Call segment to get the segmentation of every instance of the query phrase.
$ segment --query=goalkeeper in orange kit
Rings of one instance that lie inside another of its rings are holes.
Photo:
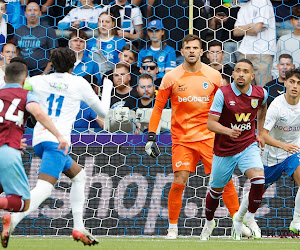
[[[177,224],[182,204],[182,194],[187,183],[190,172],[195,172],[198,163],[200,158],[204,166],[206,174],[210,174],[213,156],[214,133],[207,129],[208,113],[212,103],[214,95],[221,84],[221,74],[216,70],[200,62],[200,57],[203,53],[201,40],[198,36],[189,34],[183,38],[181,53],[185,59],[184,63],[167,73],[163,78],[158,93],[149,124],[149,130],[148,141],[145,148],[147,154],[154,158],[160,154],[159,149],[156,143],[156,132],[162,113],[162,111],[169,97],[171,99],[172,113],[171,127],[172,139],[172,165],[174,176],[168,199],[169,219],[169,227],[166,239],[176,239],[178,235],[178,229]],[[235,188],[231,179],[226,186],[223,195],[223,199],[232,217],[239,210],[239,202]],[[243,231],[246,236],[251,235],[250,229],[244,227]]]

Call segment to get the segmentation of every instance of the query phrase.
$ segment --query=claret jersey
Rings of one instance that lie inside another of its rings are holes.
[[[201,67],[200,71],[192,73],[186,71],[182,65],[180,65],[173,70],[169,72],[164,76],[157,95],[154,109],[149,126],[149,132],[155,132],[161,117],[161,112],[170,97],[172,110],[171,130],[173,143],[179,143],[200,141],[205,139],[214,138],[214,133],[210,132],[207,128],[208,113],[212,103],[214,95],[221,84],[221,74],[217,71],[207,65],[201,63]]]

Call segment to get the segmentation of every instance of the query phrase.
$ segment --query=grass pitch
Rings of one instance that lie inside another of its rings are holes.
[[[99,244],[91,247],[85,246],[80,242],[76,242],[71,238],[63,238],[55,237],[51,238],[45,237],[11,237],[7,249],[42,250],[71,250],[84,249],[131,250],[154,250],[158,249],[169,250],[201,249],[208,250],[213,250],[217,249],[226,250],[250,250],[260,249],[267,250],[295,250],[300,249],[300,238],[281,239],[274,238],[270,239],[254,240],[250,240],[235,241],[228,239],[212,239],[207,242],[202,242],[197,238],[188,238],[190,239],[180,238],[176,240],[167,241],[162,238],[113,238],[99,237]]]

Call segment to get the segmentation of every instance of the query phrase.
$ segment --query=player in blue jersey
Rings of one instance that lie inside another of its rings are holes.
[[[67,142],[58,131],[49,117],[42,109],[38,103],[38,98],[31,92],[22,88],[27,76],[27,68],[24,64],[17,62],[13,62],[7,65],[5,72],[5,77],[6,85],[0,91],[0,120],[1,124],[0,129],[0,194],[3,190],[7,196],[0,198],[0,209],[16,212],[28,210],[30,202],[30,190],[26,174],[23,167],[20,149],[22,148],[20,144],[21,139],[24,133],[24,127],[29,116],[29,112],[51,132],[58,142],[57,147],[53,150],[64,149],[64,154],[67,154],[68,146]],[[10,216],[3,216],[2,220],[3,226],[3,231],[1,235],[1,242],[3,247],[7,247],[8,239],[8,235],[7,230],[10,223]]]
[[[278,180],[284,172],[293,178],[297,185],[300,186],[300,101],[300,67],[286,72],[286,80],[283,82],[287,92],[275,98],[268,109],[263,131],[263,135],[266,145],[264,149],[262,157],[265,173],[265,191],[270,185]],[[293,232],[299,235],[300,233],[300,192],[298,191],[295,200],[294,216],[289,229]],[[243,218],[247,211],[249,200],[249,192],[244,197],[237,215],[239,218]]]
[[[112,82],[106,79],[104,83],[101,102],[92,89],[90,85],[84,78],[77,76],[71,75],[76,59],[74,52],[68,48],[58,48],[52,52],[50,59],[56,72],[49,75],[37,76],[30,78],[26,88],[32,88],[33,92],[37,95],[44,111],[48,113],[55,125],[65,139],[70,143],[71,139],[71,130],[82,101],[86,102],[100,117],[105,117],[109,111],[112,86]],[[42,159],[40,167],[38,180],[35,188],[31,192],[31,202],[29,208],[26,212],[12,214],[7,233],[9,237],[18,223],[31,212],[37,209],[42,202],[51,195],[52,189],[62,172],[71,179],[72,183],[70,194],[70,198],[73,218],[73,239],[82,241],[84,245],[93,245],[99,243],[85,228],[83,222],[84,191],[86,175],[84,170],[68,155],[64,155],[61,151],[57,151],[57,139],[51,135],[39,122],[34,126],[33,139],[33,145],[35,153]]]

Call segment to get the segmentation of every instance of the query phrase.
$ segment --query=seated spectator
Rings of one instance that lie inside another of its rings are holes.
[[[146,47],[142,49],[139,53],[139,57],[138,61],[140,66],[143,58],[147,56],[153,56],[156,60],[158,64],[159,72],[157,78],[163,78],[164,74],[176,67],[176,56],[175,49],[170,46],[166,44],[165,31],[161,20],[156,19],[150,22],[147,28],[147,32],[149,39],[147,42]]]
[[[6,65],[10,63],[11,59],[17,56],[19,56],[20,51],[18,47],[12,42],[6,44],[4,44],[1,50],[0,57],[1,55],[0,68],[0,90],[5,84],[4,78]]]
[[[264,87],[268,92],[268,96],[267,105],[269,106],[272,101],[278,96],[284,93],[285,93],[284,81],[286,80],[286,76],[285,75],[286,71],[288,71],[295,68],[295,66],[293,62],[292,56],[288,54],[282,54],[281,56],[280,54],[278,65],[277,63],[277,68],[279,72],[279,77],[267,83]]]
[[[292,16],[290,20],[290,21],[294,28],[293,32],[289,34],[281,36],[278,41],[277,44],[277,54],[278,58],[281,54],[289,54],[294,58],[294,62],[297,68],[300,64],[300,45],[299,47],[300,41],[300,20],[299,22],[300,14],[300,5],[298,5],[292,8]]]
[[[153,107],[155,100],[155,92],[156,88],[154,84],[153,83],[154,80],[152,76],[148,74],[144,74],[139,77],[139,83],[136,88],[138,95],[136,98],[132,97],[127,99],[124,106],[127,107],[132,110],[136,110],[138,108],[153,108]]]
[[[14,29],[11,24],[7,23],[7,22],[3,16],[4,15],[6,14],[7,8],[6,3],[4,0],[0,0],[0,49],[1,51],[2,47],[4,44],[13,40],[14,33]]]
[[[94,4],[92,0],[79,0],[82,5],[82,6],[72,9],[63,19],[59,21],[58,25],[58,29],[64,30],[71,29],[83,29],[81,28],[88,29],[96,29],[98,24],[98,18],[101,13],[102,13],[103,9],[102,7]]]
[[[254,67],[255,79],[253,80],[253,84],[263,86],[268,82],[272,80],[272,76],[271,72],[273,60],[276,49],[276,36],[275,17],[272,5],[270,0],[252,0],[245,3],[241,3],[241,7],[238,13],[237,19],[233,33],[236,36],[244,36],[238,50],[239,52],[239,59],[247,58],[253,63]]]
[[[118,34],[116,28],[116,23],[115,18],[108,14],[108,12],[102,12],[99,17],[98,24],[99,36],[96,38],[90,38],[87,44],[87,48],[92,52],[99,51],[105,56],[106,62],[110,62],[110,68],[112,69],[115,64],[119,62],[119,58],[118,56],[121,51],[126,44],[126,41],[122,38],[118,37]]]
[[[7,12],[6,10],[7,17],[7,21],[12,25],[14,29],[17,29],[23,25],[27,24],[26,23],[26,19],[25,16],[24,7],[27,3],[29,1],[25,0],[16,0],[12,1],[7,1]]]
[[[224,51],[222,49],[222,43],[218,41],[215,40],[208,43],[208,50],[206,53],[207,59],[208,57],[210,64],[208,65],[217,70],[222,74],[224,74],[228,76],[229,77],[231,77],[233,69],[229,64],[223,64],[223,60],[225,55]]]
[[[97,77],[97,82],[100,83],[102,79],[101,75],[100,74],[100,69],[98,63],[92,60],[92,56],[90,52],[86,49],[86,45],[87,35],[83,30],[79,30],[77,31],[73,31],[70,36],[69,47],[75,52],[76,58],[77,59],[74,66],[72,73],[75,75],[79,76],[83,76],[88,74]]]
[[[53,27],[54,23],[54,14],[55,6],[57,2],[55,0],[24,0],[25,2],[27,1],[27,3],[30,2],[35,2],[39,5],[41,6],[41,13],[40,24],[43,26],[48,26]]]
[[[128,66],[130,70],[130,77],[131,75],[130,82],[130,86],[136,86],[137,84],[137,78],[140,74],[139,69],[136,65],[136,64],[138,57],[137,48],[133,45],[125,45],[122,50],[121,52],[118,56],[120,61],[118,62]],[[114,70],[110,70],[106,72],[105,71],[104,76],[105,76],[109,78],[109,79],[113,81],[113,74]]]
[[[154,85],[158,88],[160,86],[162,78],[157,78],[158,70],[157,62],[153,56],[145,56],[147,57],[143,58],[141,68],[140,66],[140,71],[141,75],[146,74],[146,73],[152,76],[154,81]]]
[[[107,12],[112,14],[117,20],[117,27],[121,30],[118,30],[118,36],[125,38],[132,41],[138,40],[139,38],[143,38],[143,25],[142,16],[141,12],[139,8],[131,4],[126,0],[115,0],[117,1],[113,1],[103,8],[103,11],[107,11]]]
[[[14,41],[20,49],[21,54],[24,58],[28,65],[29,75],[32,76],[41,74],[51,69],[51,65],[49,62],[50,51],[58,46],[54,29],[49,27],[44,27],[40,25],[41,9],[39,5],[34,2],[30,2],[26,7],[25,12],[27,24],[22,26],[16,30],[14,37]]]

